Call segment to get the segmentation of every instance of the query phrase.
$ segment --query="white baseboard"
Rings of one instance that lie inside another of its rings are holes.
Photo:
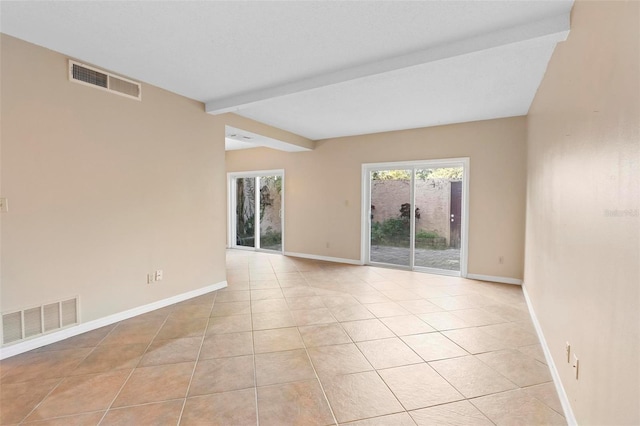
[[[529,312],[543,350],[555,387],[563,409],[566,421],[569,426],[577,426],[577,422],[573,412],[567,395],[563,386],[557,369],[553,359],[540,324],[538,320],[525,286],[522,286],[523,292]]]
[[[214,291],[227,287],[227,282],[223,281],[215,284],[197,289],[144,305],[111,315],[76,325],[51,333],[4,347],[0,348],[0,359],[4,359],[16,355],[90,331],[158,309]]]
[[[317,255],[300,253],[288,252],[284,252],[284,255],[287,256],[302,258],[316,260],[347,264],[360,265],[364,264],[359,260],[322,256]]]
[[[494,282],[509,284],[518,285],[522,285],[523,281],[520,279],[505,277],[476,274],[467,274],[466,278],[471,279]]]

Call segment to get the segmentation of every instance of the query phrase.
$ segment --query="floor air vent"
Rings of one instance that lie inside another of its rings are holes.
[[[141,84],[86,65],[70,60],[69,61],[69,79],[74,82],[94,87],[134,99],[141,100]]]
[[[51,303],[44,305],[2,315],[3,344],[14,343],[29,338],[60,329],[78,323],[78,297]]]

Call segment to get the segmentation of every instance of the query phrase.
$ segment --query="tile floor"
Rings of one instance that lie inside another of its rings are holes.
[[[241,425],[321,425],[340,424],[363,425],[549,425],[566,424],[551,378],[519,287],[396,270],[335,264],[241,251],[228,251],[228,288],[99,329],[0,362],[0,423],[46,425],[187,425],[200,424]]]

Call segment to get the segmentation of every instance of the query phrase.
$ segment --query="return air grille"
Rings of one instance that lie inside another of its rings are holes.
[[[64,300],[5,314],[2,315],[3,344],[14,343],[71,325],[78,323],[78,297]]]
[[[134,99],[141,100],[141,84],[83,64],[70,60],[69,63],[69,77],[71,81],[94,87]]]

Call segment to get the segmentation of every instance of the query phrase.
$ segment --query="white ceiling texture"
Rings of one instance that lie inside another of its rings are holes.
[[[532,0],[476,1],[307,1],[292,2],[250,1],[142,1],[0,2],[0,31],[133,79],[140,80],[205,103],[209,114],[232,112],[315,140],[336,137],[522,115],[527,113],[557,42],[567,39],[572,0]],[[250,148],[253,142],[246,140],[235,145]]]

